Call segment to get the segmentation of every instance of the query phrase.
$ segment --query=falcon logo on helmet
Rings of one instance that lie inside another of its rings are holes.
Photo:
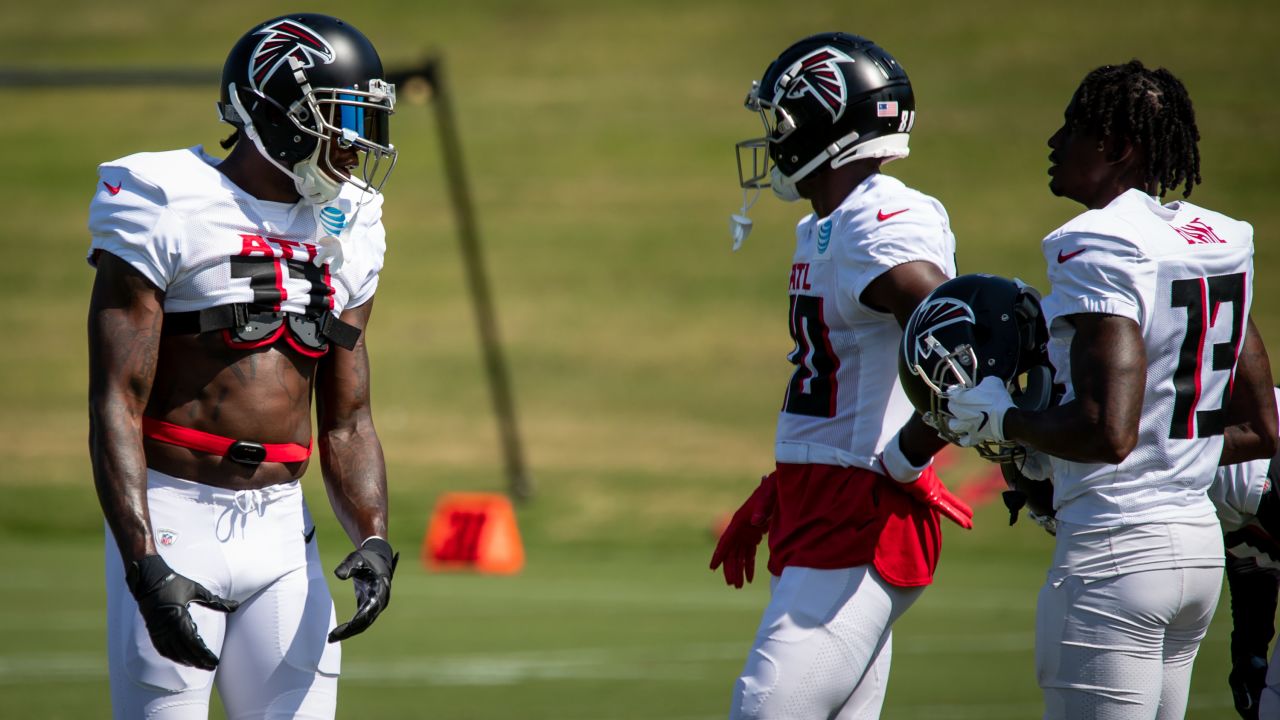
[[[940,297],[925,302],[912,314],[905,332],[906,341],[902,347],[907,354],[906,361],[915,365],[919,360],[912,360],[908,351],[913,342],[916,356],[921,359],[926,358],[936,351],[940,351],[940,356],[948,353],[934,341],[934,335],[939,329],[962,322],[974,324],[976,320],[972,308],[967,304],[954,298]]]
[[[779,78],[779,90],[784,89],[783,85],[789,86],[786,96],[789,99],[797,99],[809,94],[830,113],[833,122],[839,120],[847,107],[848,91],[843,75],[836,64],[843,62],[851,63],[855,62],[851,57],[829,46],[817,50],[798,60],[796,72],[785,74]]]
[[[334,50],[326,40],[310,28],[292,19],[283,19],[258,30],[255,34],[264,36],[254,50],[249,63],[250,86],[255,90],[261,91],[276,71],[292,57],[299,61],[305,69],[311,67],[318,61],[324,64],[334,63],[335,57]]]

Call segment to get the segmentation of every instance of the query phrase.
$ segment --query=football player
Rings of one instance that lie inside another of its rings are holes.
[[[956,385],[946,393],[948,429],[966,445],[1015,441],[1051,455],[1057,530],[1055,555],[1037,603],[1036,671],[1049,718],[1183,718],[1193,663],[1218,601],[1224,562],[1222,533],[1207,493],[1217,466],[1273,456],[1277,449],[1276,405],[1266,351],[1250,316],[1253,288],[1253,231],[1248,224],[1185,201],[1161,204],[1164,193],[1183,185],[1185,198],[1200,180],[1197,127],[1187,89],[1166,69],[1149,69],[1137,60],[1088,72],[1066,107],[1064,125],[1050,137],[1050,191],[1084,205],[1088,211],[1047,236],[1042,244],[1052,290],[1042,303],[1050,335],[1049,357],[1067,391],[1059,405],[1037,412],[1015,407],[1005,384],[991,376],[971,387]]]
[[[385,249],[380,187],[397,155],[386,134],[396,98],[372,43],[354,27],[330,16],[298,13],[263,22],[246,33],[228,54],[221,83],[220,118],[234,126],[226,159],[213,158],[201,148],[136,154],[101,165],[91,208],[89,263],[97,269],[88,317],[90,448],[94,479],[105,518],[109,669],[115,718],[204,719],[214,681],[230,717],[334,717],[341,641],[365,630],[387,606],[397,556],[387,541],[387,484],[381,447],[372,422],[366,333]],[[358,608],[350,621],[337,626],[314,536],[316,530],[298,482],[311,458],[313,389],[320,465],[334,513],[356,547],[336,568],[338,578],[353,579]]]
[[[1274,651],[1268,664],[1267,648],[1275,633],[1274,623],[1280,586],[1280,489],[1276,482],[1280,474],[1279,456],[1268,460],[1255,460],[1219,468],[1208,494],[1215,506],[1223,529],[1226,552],[1226,574],[1230,592],[1233,627],[1231,635],[1231,669],[1228,678],[1237,712],[1246,720],[1277,720],[1280,716],[1280,666]]]
[[[938,201],[881,172],[882,164],[906,156],[916,108],[909,76],[889,53],[866,38],[836,32],[804,38],[783,51],[752,87],[745,104],[763,120],[766,136],[738,144],[740,183],[746,196],[768,186],[783,201],[807,200],[811,211],[798,222],[794,257],[787,280],[794,371],[783,398],[776,432],[776,466],[729,522],[711,559],[712,570],[722,565],[726,582],[738,588],[753,578],[756,547],[767,532],[772,593],[731,700],[731,718],[878,718],[889,674],[892,626],[931,581],[941,547],[940,514],[968,529],[972,511],[947,491],[930,466],[933,454],[946,444],[914,414],[897,381],[895,357],[903,324],[922,297],[954,274],[954,241],[946,211]],[[746,203],[732,223],[738,245],[750,227]]]

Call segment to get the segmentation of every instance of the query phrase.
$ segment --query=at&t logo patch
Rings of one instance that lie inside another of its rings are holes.
[[[823,254],[828,249],[831,237],[832,221],[829,219],[819,224],[818,231],[817,248],[818,254]]]

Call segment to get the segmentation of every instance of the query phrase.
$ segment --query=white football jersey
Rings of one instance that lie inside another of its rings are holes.
[[[796,367],[786,392],[777,427],[775,455],[778,462],[826,464],[879,470],[875,458],[914,411],[897,380],[897,356],[902,330],[892,313],[874,310],[859,301],[870,282],[897,265],[918,260],[934,264],[949,278],[955,275],[955,242],[944,207],[937,200],[905,186],[899,179],[876,173],[864,181],[825,219],[809,214],[797,226],[797,244],[789,279],[789,325],[795,348],[788,358]]]
[[[1075,332],[1066,316],[1091,313],[1117,315],[1136,321],[1141,328],[1148,365],[1137,447],[1119,465],[1080,463],[1054,458],[1055,505],[1058,519],[1087,526],[1111,526],[1199,519],[1215,512],[1206,494],[1222,452],[1226,400],[1249,317],[1253,283],[1253,246],[1251,225],[1183,201],[1163,205],[1139,190],[1129,190],[1102,209],[1085,212],[1045,238],[1043,245],[1052,292],[1042,303],[1050,331],[1049,357],[1056,369],[1056,381],[1067,385],[1063,403],[1074,399],[1069,350]]]
[[[1272,459],[1261,459],[1219,467],[1207,495],[1213,503],[1224,532],[1238,530],[1251,522],[1258,509],[1261,499],[1270,486],[1269,471]]]
[[[165,312],[190,311],[234,303],[250,303],[296,313],[326,310],[336,314],[369,301],[376,290],[385,251],[385,232],[381,223],[382,195],[367,194],[347,183],[336,201],[322,208],[303,202],[289,204],[260,200],[241,190],[215,168],[220,161],[197,147],[183,150],[133,155],[100,165],[98,186],[90,208],[89,226],[92,236],[88,259],[94,265],[99,251],[108,251],[130,264],[165,293]],[[341,238],[342,261],[335,272],[319,240],[330,234]]]
[[[1235,531],[1248,524],[1257,513],[1261,499],[1270,487],[1269,472],[1273,459],[1261,459],[1221,467],[1217,469],[1208,495],[1215,507],[1224,532]],[[1278,404],[1280,402],[1280,387],[1275,391]]]

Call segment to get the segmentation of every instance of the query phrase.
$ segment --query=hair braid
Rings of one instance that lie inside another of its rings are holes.
[[[1149,186],[1157,186],[1159,196],[1184,184],[1183,197],[1189,197],[1194,186],[1201,182],[1198,142],[1200,138],[1191,101],[1184,85],[1167,68],[1149,69],[1135,59],[1123,65],[1106,65],[1091,71],[1082,82],[1077,92],[1070,120],[1072,127],[1103,137],[1110,136],[1143,148],[1146,152],[1145,182]]]

